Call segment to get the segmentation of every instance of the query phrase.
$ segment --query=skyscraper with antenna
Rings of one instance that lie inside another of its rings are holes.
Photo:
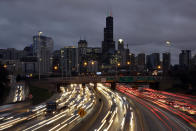
[[[102,42],[102,57],[103,55],[102,63],[106,65],[111,64],[111,60],[113,55],[114,55],[115,51],[115,41],[113,39],[113,18],[110,14],[107,18],[106,16],[106,27],[104,29],[104,40]]]

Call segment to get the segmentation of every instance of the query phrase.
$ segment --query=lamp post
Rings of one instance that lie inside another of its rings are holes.
[[[92,72],[95,73],[94,64],[96,63],[93,61],[91,62],[92,68]]]
[[[120,63],[117,63],[116,66],[116,79],[117,81],[118,73],[118,67],[120,67]]]
[[[38,56],[39,68],[39,81],[40,79],[40,59],[41,61],[40,55],[41,51],[40,50],[41,46],[40,37],[43,32],[38,31],[40,32],[38,32],[39,44],[39,52]]]
[[[129,61],[127,61],[128,69],[129,74],[128,72],[129,75],[130,72],[130,66],[131,62]]]
[[[87,75],[87,68],[86,70],[88,63],[85,61],[83,64],[83,65],[85,68],[85,72]]]
[[[64,69],[63,64],[63,59],[64,55],[63,57],[64,50],[61,50],[61,75],[63,80],[63,67]]]

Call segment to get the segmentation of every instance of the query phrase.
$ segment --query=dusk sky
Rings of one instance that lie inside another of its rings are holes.
[[[131,52],[136,54],[143,52],[147,54],[154,52],[160,52],[160,53],[171,50],[172,54],[172,63],[178,63],[178,55],[181,49],[192,49],[192,54],[196,54],[196,0],[0,0],[0,48],[11,48],[22,49],[26,46],[32,44],[32,36],[35,35],[38,31],[42,31],[44,35],[54,38],[54,49],[58,49],[64,46],[72,45],[76,45],[80,38],[85,38],[88,42],[89,46],[96,46],[101,47],[101,42],[103,39],[103,29],[105,26],[105,17],[111,13],[114,18],[114,37],[116,42],[120,38],[124,39],[125,44],[128,44]],[[166,47],[165,41],[171,41],[171,48]]]

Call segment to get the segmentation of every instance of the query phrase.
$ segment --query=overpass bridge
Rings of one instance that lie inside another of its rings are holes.
[[[126,83],[143,84],[148,84],[152,85],[157,83],[163,78],[160,76],[78,76],[76,77],[64,77],[63,79],[59,79],[56,81],[58,85],[57,86],[72,84],[82,84],[84,86],[89,83],[95,83],[96,86],[96,83],[111,83],[111,87],[114,88],[116,87],[116,83]]]

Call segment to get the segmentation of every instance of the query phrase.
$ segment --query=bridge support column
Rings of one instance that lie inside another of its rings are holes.
[[[116,86],[116,84],[117,83],[113,82],[111,84],[111,89],[114,90],[115,90]]]
[[[97,85],[97,83],[94,83],[94,88],[96,91]]]
[[[85,83],[82,83],[82,87],[85,88]]]

